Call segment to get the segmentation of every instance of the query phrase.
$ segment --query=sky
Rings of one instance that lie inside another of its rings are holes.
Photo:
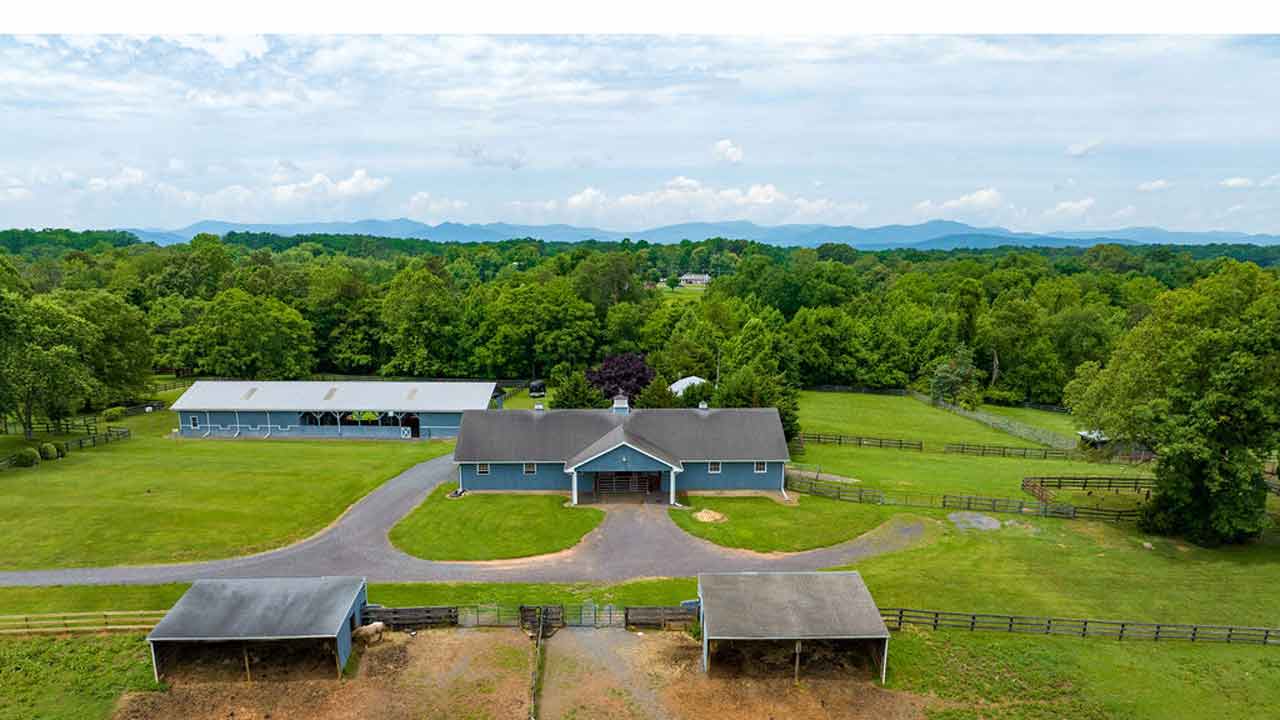
[[[761,224],[816,223],[868,226],[945,219],[1038,232],[1150,225],[1189,230],[1280,231],[1280,37],[1000,37],[412,36],[76,36],[0,36],[0,227],[179,227],[204,218],[246,222],[292,222],[407,217],[426,222],[567,223],[627,231],[689,221],[750,220]]]

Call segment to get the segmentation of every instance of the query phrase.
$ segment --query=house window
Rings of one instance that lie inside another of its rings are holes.
[[[523,475],[536,475],[536,463],[523,463],[522,469]]]
[[[754,466],[754,472],[758,474],[761,473],[765,473],[767,470],[767,462],[763,461],[755,461]]]
[[[476,475],[490,475],[490,465],[487,463],[478,463],[476,466]]]
[[[707,470],[709,474],[717,474],[721,473],[721,462],[717,461],[712,461],[708,463],[708,470]]]
[[[190,429],[196,430],[200,428],[199,419],[197,415],[191,415],[190,418]]]

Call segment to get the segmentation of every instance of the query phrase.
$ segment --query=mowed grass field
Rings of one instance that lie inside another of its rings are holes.
[[[1077,437],[1076,432],[1085,428],[1071,413],[1061,413],[1022,407],[1013,407],[994,405],[983,405],[981,411],[1000,416],[1028,425],[1053,432],[1071,438]]]
[[[437,488],[416,508],[391,530],[390,539],[395,546],[409,554],[431,560],[489,560],[525,557],[555,552],[574,546],[604,519],[605,511],[587,507],[566,507],[566,497],[556,494],[502,494],[470,493],[452,500],[446,496],[457,488],[457,483],[448,483]]]
[[[671,509],[667,512],[675,524],[691,534],[724,546],[749,549],[759,552],[796,552],[838,544],[876,528],[893,514],[893,509],[885,506],[844,502],[817,496],[795,494],[796,506],[784,505],[770,498],[746,497],[687,496],[680,501],[689,509]],[[724,516],[723,522],[702,522],[694,515],[703,510],[712,510]]]
[[[916,440],[924,442],[926,450],[941,451],[946,444],[961,442],[1036,448],[1035,444],[907,396],[900,396],[857,393],[802,391],[799,397],[799,416],[802,429],[807,432],[837,433],[854,436]]]
[[[894,491],[933,494],[966,494],[1002,497],[1026,497],[1021,489],[1021,479],[1026,476],[1079,475],[1101,475],[1121,477],[1150,477],[1152,470],[1149,466],[1064,460],[1044,460],[977,456],[808,443],[802,453],[793,456],[793,464],[807,471],[818,469],[824,474],[832,474],[857,480],[862,486]]]
[[[228,557],[272,549],[305,538],[330,524],[349,506],[393,476],[422,461],[451,452],[452,442],[349,441],[173,440],[166,434],[178,424],[172,412],[134,416],[121,423],[135,431],[132,439],[106,446],[69,453],[66,458],[29,469],[0,470],[0,570],[177,562]]]
[[[503,409],[521,409],[530,410],[534,408],[534,404],[538,402],[543,403],[544,407],[550,407],[550,401],[553,393],[551,388],[547,388],[547,393],[544,397],[538,398],[531,398],[528,393],[528,389],[523,389],[505,399],[503,405]]]

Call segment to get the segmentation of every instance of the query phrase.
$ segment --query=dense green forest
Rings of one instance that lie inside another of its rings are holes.
[[[0,232],[0,403],[12,415],[60,417],[140,396],[155,367],[223,377],[287,379],[318,373],[425,377],[544,378],[564,389],[560,403],[597,404],[606,386],[583,378],[627,375],[640,404],[669,404],[674,399],[635,383],[697,375],[716,381],[694,395],[720,406],[779,406],[789,435],[797,432],[796,388],[821,384],[893,389],[910,386],[962,403],[1070,403],[1083,418],[1121,437],[1177,451],[1183,475],[1242,477],[1249,492],[1230,501],[1239,507],[1256,505],[1262,455],[1275,450],[1279,403],[1245,402],[1250,397],[1271,398],[1280,347],[1280,322],[1271,322],[1280,301],[1273,272],[1280,248],[1237,245],[1188,247],[1100,245],[1086,248],[863,252],[844,245],[790,248],[719,238],[668,245],[637,242],[567,244],[518,239],[481,245],[349,236],[206,235],[168,248],[138,242],[126,232],[12,231]],[[1262,519],[1232,517],[1201,533],[1205,538],[1236,539],[1256,533]],[[715,279],[703,293],[673,292],[663,280],[687,271],[709,272]],[[1198,445],[1176,423],[1200,428]]]

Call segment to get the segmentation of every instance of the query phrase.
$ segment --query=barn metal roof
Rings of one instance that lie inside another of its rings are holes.
[[[211,641],[328,638],[336,636],[365,583],[362,577],[306,577],[302,578],[284,578],[197,580],[147,637],[151,641]]]
[[[663,462],[710,461],[789,460],[789,454],[780,418],[775,408],[743,409],[636,409],[624,414],[607,410],[477,410],[464,413],[454,457],[456,462],[570,462],[619,427],[624,427],[626,436],[637,439],[636,449],[663,453]]]
[[[871,595],[857,572],[747,572],[699,575],[699,594],[702,604],[704,636],[711,639],[772,640],[835,639],[876,639],[889,637],[889,632]]]
[[[491,382],[279,381],[197,381],[170,407],[175,410],[246,411],[383,411],[418,412],[460,411],[488,408],[495,384]]]

